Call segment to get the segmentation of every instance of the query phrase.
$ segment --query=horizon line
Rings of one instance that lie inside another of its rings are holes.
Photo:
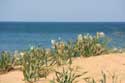
[[[29,23],[27,22],[36,23],[43,23],[41,22],[45,23],[43,22],[48,23],[46,22],[51,23],[62,23],[60,22],[65,23],[125,23],[125,21],[0,21],[1,23],[4,22],[22,22]]]

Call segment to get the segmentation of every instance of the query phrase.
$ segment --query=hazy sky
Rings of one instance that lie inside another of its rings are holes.
[[[125,23],[125,0],[0,0],[0,21],[124,21]]]

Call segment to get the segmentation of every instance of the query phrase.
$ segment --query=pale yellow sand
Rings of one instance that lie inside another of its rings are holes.
[[[81,79],[76,79],[80,81],[77,83],[86,83],[83,80],[83,78],[89,76],[94,77],[97,81],[100,77],[101,79],[101,71],[104,71],[106,74],[108,78],[107,79],[107,83],[111,83],[111,76],[115,73],[117,77],[118,78],[117,83],[125,83],[125,53],[114,53],[112,54],[97,56],[86,58],[81,57],[77,58],[73,58],[73,62],[72,67],[76,68],[77,66],[78,70],[78,73],[81,73],[85,71],[88,71],[88,73],[80,78]],[[26,83],[23,80],[23,75],[21,71],[17,70],[16,71],[12,71],[8,73],[1,75],[0,76],[0,83]],[[38,83],[49,83],[49,81],[47,80],[53,79],[55,74],[53,73],[52,73],[46,78],[48,79],[43,78],[38,81]],[[56,70],[58,70],[62,69],[62,67],[60,67]],[[65,67],[67,67],[66,65]]]

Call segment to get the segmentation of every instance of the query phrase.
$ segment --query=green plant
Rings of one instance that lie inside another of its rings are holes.
[[[55,72],[56,74],[56,80],[52,80],[51,83],[77,83],[79,81],[75,80],[80,77],[84,74],[88,72],[84,72],[83,74],[77,74],[75,73],[71,70],[65,70],[64,67],[62,72],[55,71],[57,72]]]
[[[67,63],[71,64],[72,62],[71,57],[72,59],[73,54],[72,56],[73,51],[72,50],[72,45],[69,41],[69,43],[65,43],[64,41],[56,41],[54,42],[56,43],[52,44],[54,48],[51,50],[53,50],[52,55],[53,53],[53,62],[54,62],[58,65],[67,64]]]
[[[3,51],[2,53],[1,51],[0,62],[0,71],[5,72],[6,72],[12,69],[12,57],[9,55],[11,54],[5,51]]]
[[[109,41],[108,36],[107,38],[103,32],[101,32],[99,33],[98,31],[97,34],[95,36],[93,35],[88,34],[84,35],[80,34],[75,42],[70,41],[66,42],[65,42],[62,40],[53,40],[51,41],[52,45],[53,63],[54,62],[58,65],[66,64],[67,63],[71,64],[72,62],[72,57],[83,56],[87,57],[92,56],[100,55],[101,54],[106,53],[108,48],[107,47]]]
[[[28,53],[24,53],[23,57],[22,60],[23,58],[22,63],[23,68],[22,71],[23,69],[24,80],[28,82],[31,82],[32,83],[34,80],[35,82],[38,77],[39,79],[39,72],[37,71],[41,68],[37,68],[36,70],[36,64],[34,60],[30,54]],[[37,76],[36,77],[36,75],[37,75]]]
[[[46,50],[42,48],[33,48],[33,49],[27,52],[25,52],[21,53],[22,58],[22,62],[23,70],[24,80],[28,82],[33,82],[37,80],[39,80],[39,78],[44,77],[46,77],[49,72],[50,71],[46,71],[50,69],[50,63],[48,63],[49,59],[48,61],[49,56],[46,56],[50,54],[46,53]]]
[[[15,51],[13,55],[13,64],[14,66],[18,66],[22,65],[22,61],[23,57],[22,58],[23,52],[19,53],[18,51]]]
[[[102,76],[103,78],[99,81],[102,83],[106,83],[106,75],[102,70]]]
[[[76,56],[81,56],[81,55],[86,57],[93,56],[105,53],[107,50],[108,39],[104,34],[103,32],[100,33],[96,32],[98,33],[94,36],[93,36],[89,34],[85,35],[79,34],[81,35],[78,35],[77,41],[75,43],[74,48],[78,55]]]
[[[98,82],[93,78],[88,77],[84,78],[84,81],[87,83],[107,83],[107,78],[106,74],[102,71],[102,78],[98,80]],[[112,83],[117,83],[117,77],[114,75],[110,76],[112,77]]]

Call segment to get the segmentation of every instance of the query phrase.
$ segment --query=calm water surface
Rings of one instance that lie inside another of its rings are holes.
[[[33,45],[37,46],[38,45],[44,47],[50,47],[51,45],[50,39],[58,39],[58,37],[62,37],[60,38],[66,41],[69,40],[75,40],[78,34],[87,33],[94,34],[97,32],[104,32],[108,37],[112,38],[112,46],[115,46],[121,48],[121,47],[125,47],[125,23],[123,22],[114,22],[110,23],[100,22],[102,23],[97,22],[91,23],[93,22],[86,23],[88,22],[67,22],[69,23],[63,22],[27,22],[0,22],[0,51],[5,50],[13,51],[16,50],[21,50],[26,49]]]

